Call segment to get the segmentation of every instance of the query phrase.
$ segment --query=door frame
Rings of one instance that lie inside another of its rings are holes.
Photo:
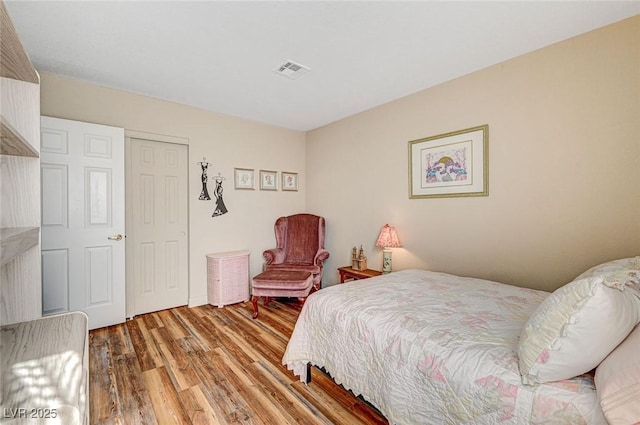
[[[130,184],[131,168],[131,139],[140,139],[151,142],[158,142],[178,144],[187,146],[187,192],[190,193],[189,184],[189,139],[181,137],[125,129],[125,205],[132,205],[132,197]],[[126,208],[125,215],[125,243],[126,253],[125,270],[126,282],[125,286],[126,300],[126,318],[131,320],[134,316],[135,308],[135,288],[134,284],[133,255],[132,238],[126,238],[126,234],[128,234],[135,230],[132,214],[132,208]],[[191,290],[190,261],[190,206],[189,197],[187,197],[187,234],[188,238],[187,249],[187,292],[189,297]]]

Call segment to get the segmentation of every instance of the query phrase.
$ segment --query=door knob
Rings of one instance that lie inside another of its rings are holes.
[[[121,234],[118,234],[110,236],[109,235],[108,239],[111,240],[119,241],[122,240],[123,236]]]

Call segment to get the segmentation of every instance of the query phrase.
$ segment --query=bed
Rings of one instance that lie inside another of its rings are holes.
[[[283,364],[306,382],[309,364],[324,368],[335,381],[371,403],[393,424],[608,424],[596,395],[593,372],[542,384],[524,385],[519,371],[518,344],[525,323],[550,293],[478,279],[413,269],[326,288],[311,295],[303,307],[282,360]]]

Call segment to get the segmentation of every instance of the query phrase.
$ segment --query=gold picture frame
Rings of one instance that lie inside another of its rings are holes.
[[[411,141],[408,143],[409,171],[409,199],[430,198],[488,196],[488,124]]]

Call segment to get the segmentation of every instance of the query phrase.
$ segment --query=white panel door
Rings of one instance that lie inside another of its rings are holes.
[[[137,315],[188,304],[188,186],[187,182],[188,150],[186,145],[144,140],[132,138],[127,160],[128,168],[127,183],[128,197],[131,201],[127,233],[133,281],[128,283],[133,286],[134,297],[133,304],[133,314]]]
[[[90,329],[125,322],[125,244],[123,239],[125,227],[124,154],[124,129],[42,116],[41,121],[42,268],[43,280],[43,315],[82,310],[88,314]]]

